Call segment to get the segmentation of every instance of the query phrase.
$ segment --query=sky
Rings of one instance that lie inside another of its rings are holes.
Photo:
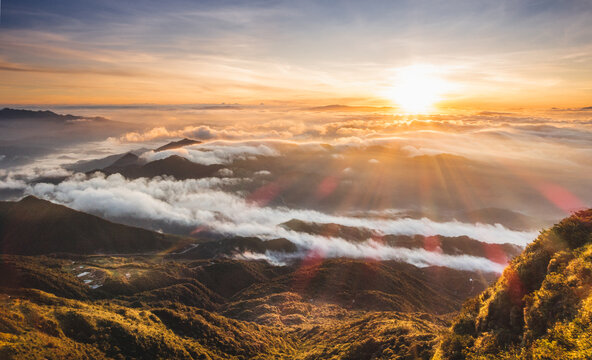
[[[580,108],[592,106],[592,4],[589,0],[561,1],[256,1],[3,0],[1,6],[0,45],[0,104],[218,104],[222,103],[319,105],[338,104],[389,107],[407,113],[462,110]]]

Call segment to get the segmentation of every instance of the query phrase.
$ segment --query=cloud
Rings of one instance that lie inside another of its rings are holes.
[[[226,185],[248,180],[244,179],[212,178],[178,181],[171,178],[162,178],[127,180],[118,174],[106,177],[100,175],[90,176],[78,174],[57,185],[44,183],[31,185],[26,192],[79,210],[92,213],[117,221],[122,218],[162,221],[196,228],[202,226],[225,235],[256,236],[264,239],[285,238],[296,244],[302,249],[317,249],[329,257],[341,257],[391,259],[407,262],[418,266],[439,265],[462,269],[478,269],[497,272],[501,267],[486,259],[466,257],[454,257],[417,250],[394,248],[369,240],[355,244],[339,238],[314,235],[297,232],[283,228],[280,224],[292,219],[370,228],[385,234],[461,236],[465,235],[485,242],[496,243],[508,242],[523,245],[536,237],[534,233],[513,231],[498,225],[472,224],[457,222],[436,222],[429,219],[404,219],[387,220],[333,215],[311,210],[301,210],[282,207],[259,207],[240,196],[220,190]]]
[[[226,168],[225,168],[218,170],[218,174],[224,177],[231,177],[235,174],[234,173],[231,169]]]
[[[327,257],[345,257],[357,259],[388,260],[394,260],[408,263],[418,267],[439,266],[468,271],[480,271],[501,273],[505,266],[485,258],[467,255],[449,255],[428,251],[424,249],[413,249],[394,247],[387,247],[374,244],[364,246],[348,243],[343,246],[335,246],[323,247],[329,249],[330,253],[323,253],[323,250],[315,249],[315,253]],[[239,254],[235,254],[232,258],[244,260],[265,260],[272,264],[281,266],[285,265],[294,259],[305,258],[308,252],[288,253],[273,251],[267,251],[263,254],[259,253],[246,252]]]
[[[195,163],[206,165],[219,164],[229,164],[236,160],[243,160],[255,156],[279,156],[279,152],[267,145],[262,144],[258,145],[239,144],[207,143],[175,149],[156,152],[150,151],[144,153],[139,157],[149,162],[166,158],[175,155],[183,157]]]
[[[402,147],[401,146],[401,150],[405,152],[410,157],[415,157],[425,155],[436,155],[446,153],[444,152],[439,150],[420,147],[421,148],[417,148],[411,145],[406,145]]]
[[[28,184],[24,181],[19,179],[15,179],[11,177],[8,177],[4,179],[0,179],[0,190],[21,190],[26,188]]]

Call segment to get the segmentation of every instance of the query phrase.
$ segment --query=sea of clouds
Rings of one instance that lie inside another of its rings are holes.
[[[438,222],[425,218],[420,219],[402,218],[391,220],[343,216],[323,213],[319,211],[261,206],[251,202],[238,195],[220,190],[221,186],[249,179],[215,178],[180,180],[158,177],[150,179],[129,180],[118,174],[107,176],[96,174],[91,176],[77,174],[59,184],[41,183],[28,186],[27,193],[82,211],[91,213],[115,220],[122,217],[163,221],[197,228],[204,227],[225,235],[254,236],[264,239],[286,238],[305,250],[318,250],[328,257],[340,257],[390,259],[408,262],[418,266],[437,265],[469,270],[499,271],[500,265],[486,259],[467,256],[459,257],[434,253],[420,249],[411,250],[386,246],[370,239],[360,243],[353,243],[340,238],[307,234],[290,230],[279,225],[293,219],[310,222],[329,223],[372,229],[382,234],[405,235],[418,235],[467,236],[488,243],[511,243],[523,246],[536,237],[536,233],[510,230],[499,224],[472,224],[455,221]]]
[[[570,181],[574,189],[583,189],[592,166],[592,123],[583,112],[571,119],[496,113],[450,116],[437,115],[409,117],[371,113],[357,114],[331,114],[301,110],[296,112],[256,114],[266,119],[252,123],[236,121],[215,125],[158,126],[124,133],[118,137],[60,149],[35,159],[32,163],[14,168],[0,168],[0,190],[16,190],[116,221],[124,218],[175,224],[188,228],[204,228],[225,235],[256,236],[264,239],[285,238],[298,245],[300,251],[295,255],[276,253],[242,255],[246,257],[262,257],[280,263],[292,256],[304,256],[309,251],[318,251],[328,257],[392,259],[420,266],[436,265],[468,270],[501,271],[501,265],[484,258],[446,255],[421,249],[407,249],[390,247],[370,239],[360,243],[353,243],[340,238],[306,234],[287,229],[279,225],[292,219],[367,228],[383,234],[404,235],[418,235],[467,236],[488,243],[509,243],[524,246],[536,237],[536,232],[511,230],[499,224],[466,223],[455,221],[436,221],[426,218],[383,218],[375,216],[376,212],[354,216],[278,206],[266,206],[249,201],[248,193],[227,189],[272,175],[265,169],[260,169],[248,177],[236,177],[232,169],[221,169],[220,177],[179,181],[169,177],[129,180],[119,175],[75,174],[61,166],[67,163],[133,150],[139,147],[154,148],[168,141],[186,137],[202,140],[202,144],[158,152],[146,150],[139,157],[147,162],[177,155],[199,164],[221,164],[230,167],[236,160],[251,160],[261,157],[281,157],[289,151],[308,151],[311,156],[331,145],[333,160],[344,159],[345,152],[385,145],[411,158],[425,155],[454,154],[485,163],[510,164],[509,168],[525,168],[535,175],[543,177],[550,174]],[[64,181],[47,181],[42,178],[66,177]],[[368,158],[369,163],[382,167],[380,160]],[[580,202],[590,201],[584,191]],[[305,122],[302,114],[308,114],[312,117]]]

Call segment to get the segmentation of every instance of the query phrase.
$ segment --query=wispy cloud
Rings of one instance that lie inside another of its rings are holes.
[[[547,105],[550,93],[559,106],[571,102],[581,107],[591,78],[589,67],[592,27],[588,25],[591,8],[585,1],[573,1],[561,6],[532,6],[528,3],[502,2],[475,5],[471,2],[444,3],[437,0],[419,3],[377,1],[370,6],[351,1],[340,1],[331,5],[312,1],[242,2],[147,2],[132,5],[125,2],[107,1],[93,3],[68,0],[49,6],[41,2],[21,2],[4,6],[3,31],[0,37],[0,48],[8,65],[1,69],[6,83],[41,87],[46,91],[56,90],[66,71],[73,76],[66,82],[73,87],[92,86],[97,95],[80,94],[77,100],[63,90],[51,98],[44,92],[26,91],[31,101],[67,99],[71,102],[121,102],[122,95],[129,102],[180,102],[236,100],[254,102],[271,99],[302,102],[322,98],[377,99],[382,90],[394,86],[390,74],[400,68],[419,62],[437,64],[448,81],[462,85],[466,92],[447,94],[450,105],[484,102],[494,105]],[[0,92],[6,99],[19,100],[8,92]],[[46,75],[43,83],[31,75]]]

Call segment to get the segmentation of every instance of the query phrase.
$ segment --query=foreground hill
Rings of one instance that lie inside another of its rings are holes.
[[[143,253],[166,250],[182,243],[182,238],[115,223],[31,196],[28,196],[17,202],[0,202],[0,252],[6,254],[15,254],[32,255],[54,253],[97,254]]]
[[[436,358],[447,359],[587,359],[592,357],[592,209],[576,213],[540,235],[520,256],[514,259],[497,282],[477,297],[470,300],[465,304],[461,313],[455,321],[449,334],[445,336]]]

